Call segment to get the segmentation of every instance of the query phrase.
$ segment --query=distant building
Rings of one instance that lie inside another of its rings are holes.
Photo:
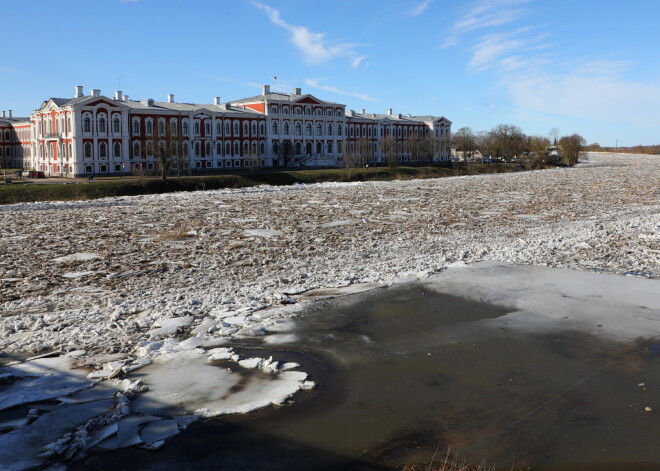
[[[165,102],[157,102],[152,99],[136,101],[119,91],[111,98],[101,95],[101,90],[93,89],[85,96],[81,86],[76,87],[74,98],[48,98],[27,118],[12,118],[11,114],[0,119],[0,163],[4,168],[11,167],[39,170],[51,176],[113,175],[135,171],[155,172],[158,166],[157,149],[179,149],[172,166],[183,170],[238,169],[251,167],[304,166],[341,166],[347,154],[365,146],[372,150],[365,162],[379,163],[385,161],[380,146],[384,138],[395,144],[388,146],[400,162],[421,160],[412,150],[412,139],[423,138],[432,142],[434,161],[450,159],[451,122],[443,117],[393,114],[391,109],[385,114],[346,112],[346,105],[322,100],[296,88],[292,94],[273,92],[265,84],[261,95],[223,103],[216,96],[212,104],[201,105],[175,102],[174,95],[168,95]]]

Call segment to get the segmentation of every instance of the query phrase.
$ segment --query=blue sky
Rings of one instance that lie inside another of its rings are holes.
[[[528,134],[547,135],[551,128],[558,128],[561,134],[581,133],[590,143],[629,145],[660,143],[660,27],[660,0],[477,0],[459,1],[437,0],[334,0],[229,0],[217,1],[135,0],[53,1],[2,2],[3,51],[0,55],[0,109],[14,109],[14,115],[27,115],[49,96],[72,97],[75,85],[83,85],[86,93],[96,87],[109,97],[120,88],[133,99],[165,100],[168,93],[174,93],[177,102],[210,103],[216,95],[224,101],[258,94],[262,84],[271,84],[273,90],[291,91],[295,86],[326,100],[346,103],[349,109],[383,112],[442,115],[453,121],[454,131],[464,126],[485,131],[500,123],[517,124]]]

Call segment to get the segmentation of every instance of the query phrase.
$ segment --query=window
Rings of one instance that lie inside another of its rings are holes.
[[[338,153],[342,153],[343,151],[343,143],[340,141],[338,141],[337,144],[337,151]]]
[[[233,131],[234,136],[238,136],[240,130],[238,122],[235,122],[233,128],[234,128]]]
[[[115,117],[113,120],[113,132],[115,133],[119,133],[120,131],[120,122],[118,117]]]
[[[100,168],[100,172],[105,173],[107,172],[107,165],[101,165]]]
[[[256,123],[253,122],[251,126],[252,137],[257,135],[257,128]]]
[[[222,143],[218,142],[216,145],[216,153],[218,156],[222,155]]]
[[[284,108],[283,106],[283,114],[289,114],[289,107],[285,106]]]
[[[333,153],[333,142],[329,142],[328,145],[328,153],[331,154]]]
[[[153,156],[153,143],[150,141],[149,140],[146,144],[146,151],[147,157],[149,157]]]
[[[164,136],[165,134],[165,122],[163,121],[159,121],[158,126],[158,132],[160,136]]]
[[[302,132],[302,128],[300,123],[296,123],[295,128],[295,132],[296,136],[300,136]]]
[[[332,136],[333,132],[333,127],[331,123],[328,123],[327,128],[327,134],[328,136]]]
[[[239,156],[240,154],[240,145],[238,141],[234,142],[234,154],[235,156]]]
[[[171,121],[170,126],[170,133],[172,136],[176,136],[177,134],[177,126],[176,121]]]
[[[146,123],[146,134],[148,135],[152,135],[153,131],[153,124],[151,120],[148,120]]]
[[[229,136],[230,134],[230,125],[227,121],[227,123],[225,123],[225,136]]]
[[[182,127],[182,131],[183,135],[188,135],[188,124],[187,122],[183,122]]]
[[[312,134],[312,125],[309,123],[307,123],[305,127],[305,130],[306,136],[311,136]]]
[[[317,142],[316,147],[316,153],[320,155],[321,153],[322,155],[322,146],[321,142]]]
[[[260,145],[260,154],[262,154],[262,156],[265,152],[265,146],[264,142],[261,142]],[[263,163],[262,164],[263,166]]]
[[[92,158],[92,146],[90,142],[84,144],[84,157],[87,158]]]
[[[261,137],[265,135],[265,126],[263,122],[262,122],[259,127]]]
[[[230,143],[226,143],[225,148],[225,154],[226,156],[230,156],[231,154],[231,145]]]
[[[273,122],[272,125],[272,134],[277,135],[278,133],[278,124],[277,122]]]
[[[222,127],[219,121],[217,124],[216,122],[216,133],[217,135],[221,135],[222,133]]]
[[[98,120],[98,128],[100,133],[105,133],[106,131],[106,121],[104,117],[100,117]]]
[[[138,120],[134,120],[133,123],[133,133],[134,135],[138,135],[140,132],[140,127],[139,122]]]
[[[295,107],[294,110],[294,114],[299,115],[301,114],[301,112],[299,107]]]
[[[195,155],[196,157],[200,157],[201,155],[201,149],[200,144],[199,142],[195,142],[194,147],[195,151]]]
[[[206,157],[210,157],[211,155],[211,144],[210,142],[206,142],[205,149],[205,155]]]
[[[274,143],[273,141],[273,153],[277,155],[278,153],[279,155],[279,144],[276,140]]]
[[[289,135],[289,124],[290,123],[286,122],[284,124],[283,130],[284,128],[284,135]]]
[[[315,111],[315,114],[318,116],[322,116],[322,110],[321,108],[317,108]]]
[[[115,142],[113,147],[114,147],[113,157],[117,158],[121,157],[121,147],[120,143],[116,142]]]
[[[276,114],[277,112],[277,106],[271,106],[271,112],[272,114]]]
[[[337,117],[341,117],[342,114],[341,109],[337,109],[336,111],[336,115]]]
[[[194,132],[195,136],[199,136],[200,134],[200,126],[199,122],[195,121],[194,126]]]
[[[85,166],[85,172],[88,173],[92,173],[93,171],[93,166],[89,165]]]
[[[322,131],[322,126],[319,122],[316,127],[316,134],[317,136],[321,136],[323,134]]]
[[[244,140],[243,147],[243,155],[247,155],[249,152],[249,142],[245,141]]]
[[[91,132],[91,121],[89,117],[85,117],[83,120],[83,131],[87,133]]]
[[[205,134],[206,136],[210,136],[211,134],[211,124],[210,122],[206,122],[205,125]]]
[[[311,115],[312,113],[311,107],[310,106],[306,106],[304,112],[305,115]]]
[[[115,172],[120,172],[121,170],[121,164],[115,164],[114,169]]]
[[[133,157],[136,158],[140,156],[140,146],[138,142],[135,142],[133,145]]]
[[[340,123],[337,128],[337,134],[338,136],[342,136],[342,127]]]
[[[248,124],[249,123],[245,122],[243,124],[243,136],[248,136],[249,133]]]

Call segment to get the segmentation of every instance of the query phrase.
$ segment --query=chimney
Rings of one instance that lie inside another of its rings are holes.
[[[119,90],[115,92],[115,98],[113,98],[117,101],[122,101],[122,91],[119,91]]]
[[[386,114],[391,115],[393,114],[393,110],[392,108],[388,108],[388,113]]]
[[[150,98],[147,101],[147,106],[152,107],[154,106],[154,99]]]
[[[167,97],[167,102],[170,103],[174,103],[174,94],[168,94]]]
[[[12,119],[12,110],[10,110],[12,109],[8,110],[8,118],[11,119]]]
[[[265,95],[270,94],[270,85],[263,85],[262,91],[262,95]]]
[[[95,97],[99,97],[101,93],[101,90],[99,89],[92,89],[91,92],[91,96]]]
[[[355,112],[354,110],[350,110],[349,113],[350,116],[355,116]]]
[[[129,96],[124,94],[123,97],[123,101],[129,101]]]
[[[216,105],[220,105],[221,103],[221,98],[217,96],[215,97],[214,98],[214,104]]]
[[[5,118],[6,117],[6,113],[3,109],[2,114],[2,118]]]
[[[294,95],[298,96],[302,94],[301,92],[301,88],[294,88]]]
[[[365,109],[361,109],[361,114],[365,114],[366,112],[366,110]]]
[[[84,96],[83,91],[83,86],[76,86],[75,89],[76,90],[75,94],[75,98],[80,98]]]

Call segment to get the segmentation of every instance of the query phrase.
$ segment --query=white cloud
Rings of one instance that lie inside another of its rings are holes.
[[[627,124],[643,128],[657,127],[660,117],[660,84],[647,84],[625,79],[625,72],[631,64],[618,61],[595,61],[574,65],[572,69],[555,72],[552,67],[535,74],[522,73],[503,82],[516,105],[522,109],[599,121]]]
[[[354,68],[358,68],[363,61],[368,57],[366,56],[357,56],[359,57],[355,57],[351,62],[351,67]]]
[[[417,5],[408,12],[408,16],[416,16],[420,15],[425,12],[434,0],[424,0],[419,4]]]
[[[272,23],[284,29],[290,33],[292,43],[301,51],[308,62],[318,64],[324,63],[337,58],[346,57],[354,64],[358,58],[356,67],[364,59],[357,56],[356,48],[360,45],[351,43],[341,43],[333,44],[326,39],[325,33],[316,33],[303,26],[292,25],[283,20],[279,11],[265,4],[253,0],[252,4],[265,12]]]
[[[439,49],[443,49],[457,44],[461,36],[467,32],[485,28],[505,25],[513,22],[521,18],[524,13],[524,9],[520,8],[512,8],[518,5],[528,3],[533,0],[482,0],[478,5],[473,8],[455,23],[452,27],[449,36],[439,45]]]
[[[320,78],[309,78],[305,79],[305,83],[310,86],[317,89],[322,90],[341,95],[346,96],[354,97],[360,99],[373,102],[379,102],[375,98],[361,93],[352,92],[348,92],[340,89],[336,87],[329,85],[324,85],[320,83],[322,81],[326,79]]]
[[[472,49],[472,56],[468,64],[470,69],[474,71],[482,71],[489,68],[497,66],[503,66],[510,70],[514,68],[520,68],[526,61],[519,56],[514,61],[512,57],[503,57],[513,53],[518,54],[537,50],[547,48],[547,45],[539,42],[548,37],[548,33],[541,33],[529,34],[533,28],[526,27],[506,33],[495,33],[482,36],[477,43]]]

